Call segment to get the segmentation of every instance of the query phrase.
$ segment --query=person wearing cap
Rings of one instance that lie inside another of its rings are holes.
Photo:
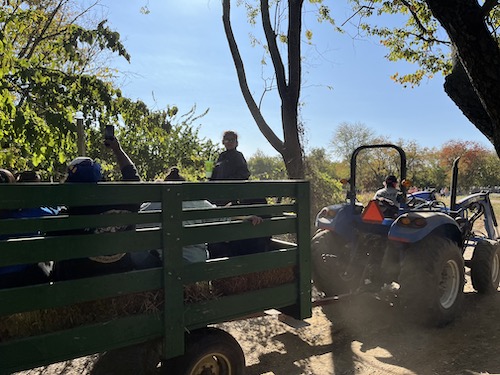
[[[390,201],[398,208],[400,207],[401,199],[402,195],[398,187],[398,183],[397,178],[393,175],[388,175],[385,179],[384,184],[384,188],[378,190],[375,194],[373,199],[384,198]]]
[[[55,263],[53,274],[55,280],[66,280],[118,272],[123,272],[135,269],[130,253],[113,254],[113,255],[63,260]],[[64,183],[96,183],[103,180],[101,166],[91,158],[87,157],[76,157],[68,166],[67,176]],[[105,144],[114,154],[118,165],[121,171],[123,181],[140,181],[140,177],[134,164],[130,158],[122,148],[117,138],[106,139]],[[136,212],[140,209],[138,205],[103,205],[99,206],[68,207],[66,212],[70,215],[90,215],[125,212]],[[67,230],[57,234],[63,235],[80,234],[89,234],[105,232],[108,228],[82,228],[84,229]],[[112,231],[131,230],[134,228],[125,227],[111,228]]]
[[[21,172],[16,175],[16,182],[20,183],[31,182],[37,182],[37,183],[42,181],[41,178],[40,174],[38,172],[29,170],[30,171],[25,171]]]
[[[249,178],[250,174],[246,160],[241,152],[237,151],[236,149],[238,145],[238,136],[236,132],[232,131],[225,131],[223,135],[222,143],[226,149],[219,156],[215,164],[210,180],[246,180]]]
[[[0,183],[12,183],[16,182],[16,180],[14,176],[10,171],[6,169],[0,168]]]
[[[100,164],[88,157],[78,157],[72,160],[68,166],[67,176],[64,182],[71,183],[96,183],[103,180]],[[106,139],[105,144],[114,154],[118,165],[121,171],[123,181],[140,181],[140,177],[134,164],[130,158],[122,148],[117,138],[115,137],[112,139]]]

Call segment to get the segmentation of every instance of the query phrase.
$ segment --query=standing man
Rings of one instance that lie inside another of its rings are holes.
[[[226,149],[219,156],[212,173],[211,180],[247,180],[250,175],[246,161],[242,153],[236,150],[238,143],[238,137],[236,132],[232,131],[224,131],[222,142]]]

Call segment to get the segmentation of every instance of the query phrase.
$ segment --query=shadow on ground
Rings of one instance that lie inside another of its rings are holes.
[[[259,363],[247,367],[247,375],[253,375],[269,373],[291,375],[316,374],[304,368],[303,360],[331,352],[331,365],[326,373],[316,375],[339,374],[429,374],[449,375],[494,374],[500,373],[500,292],[485,297],[474,293],[466,293],[462,314],[454,323],[441,328],[426,328],[410,323],[401,316],[402,310],[367,295],[357,296],[330,306],[323,310],[332,323],[331,330],[333,343],[316,345],[307,342],[291,331],[268,338],[283,342],[284,350],[259,355]]]

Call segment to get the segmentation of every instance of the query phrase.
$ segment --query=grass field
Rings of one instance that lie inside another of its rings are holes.
[[[496,193],[494,194],[490,194],[491,202],[494,209],[496,215],[500,215],[500,194]]]

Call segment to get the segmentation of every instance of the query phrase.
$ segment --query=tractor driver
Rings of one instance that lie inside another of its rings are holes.
[[[397,179],[394,175],[390,175],[385,178],[384,184],[384,188],[378,190],[375,194],[373,199],[384,198],[393,202],[393,203],[399,210],[400,204],[402,201],[402,194],[398,187],[398,183]]]

